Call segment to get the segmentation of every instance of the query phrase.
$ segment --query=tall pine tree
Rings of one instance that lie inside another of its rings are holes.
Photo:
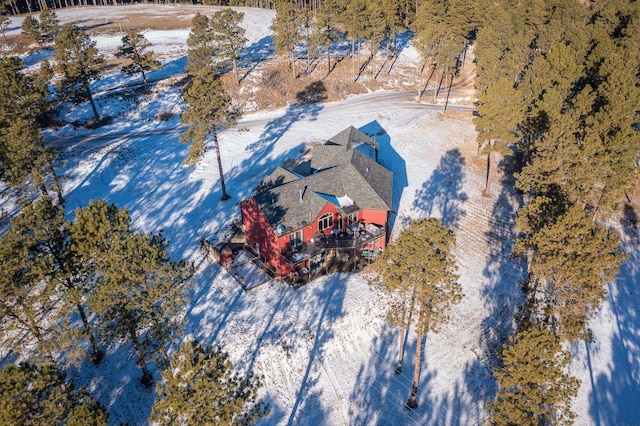
[[[194,77],[184,96],[189,107],[182,115],[181,122],[189,127],[180,137],[181,142],[189,144],[189,154],[184,163],[193,167],[206,153],[206,141],[210,135],[213,139],[214,149],[216,154],[222,192],[222,201],[230,198],[226,190],[218,137],[218,130],[235,124],[239,115],[239,111],[233,107],[231,98],[225,90],[219,77],[213,68],[209,66],[201,69]]]
[[[29,425],[40,426],[56,425],[79,426],[83,425],[104,426],[108,425],[109,415],[102,404],[94,400],[83,390],[79,390],[70,385],[65,383],[64,379],[55,366],[48,364],[40,366],[29,363],[22,363],[18,365],[10,365],[0,370],[0,423],[6,425]]]
[[[187,301],[187,293],[191,286],[193,266],[185,261],[171,261],[166,252],[167,243],[162,234],[137,233],[130,228],[130,218],[126,209],[121,210],[100,200],[76,211],[76,218],[70,230],[75,249],[85,262],[93,262],[97,276],[97,285],[88,300],[90,309],[98,315],[102,336],[110,343],[125,341],[132,344],[142,372],[142,383],[148,386],[154,381],[147,365],[148,360],[160,365],[169,363],[168,346],[176,342],[182,330],[182,311]]]
[[[65,24],[55,39],[55,48],[54,57],[56,61],[55,69],[62,77],[58,84],[58,90],[64,99],[68,99],[75,103],[89,101],[96,121],[100,119],[90,87],[91,82],[98,80],[105,67],[105,60],[99,53],[95,42],[91,40],[87,34],[74,24]]]
[[[487,424],[498,426],[520,425],[525,426],[554,425],[570,425],[575,415],[571,410],[571,401],[577,394],[579,381],[563,372],[571,358],[570,352],[562,350],[559,338],[555,336],[545,327],[536,326],[530,330],[519,332],[503,349],[503,367],[495,372],[498,384],[498,390],[494,399],[488,403],[489,414]]]
[[[382,283],[390,290],[406,300],[393,306],[401,311],[392,317],[408,323],[401,325],[401,335],[409,325],[409,321],[413,323],[417,338],[412,390],[407,406],[415,409],[418,405],[417,397],[420,375],[423,337],[429,332],[437,332],[440,326],[448,320],[448,315],[452,306],[462,299],[462,290],[457,281],[456,271],[457,267],[452,252],[455,242],[454,234],[444,226],[439,219],[419,219],[402,231],[398,239],[388,246],[380,261],[378,268]]]
[[[209,21],[212,33],[212,37],[216,52],[215,61],[218,67],[226,67],[230,61],[233,68],[234,82],[239,83],[238,69],[237,62],[240,57],[240,53],[245,47],[247,40],[245,36],[245,29],[240,26],[245,14],[228,8],[216,12],[212,15]]]
[[[215,51],[210,23],[208,17],[198,12],[192,19],[191,24],[191,30],[188,37],[187,42],[188,49],[187,54],[187,62],[186,71],[193,75],[203,68],[207,68],[212,66],[212,62]]]
[[[145,90],[148,91],[147,72],[159,69],[162,65],[154,57],[154,52],[147,50],[152,44],[145,38],[143,34],[130,30],[127,34],[122,37],[122,43],[119,47],[116,56],[120,58],[130,59],[130,63],[122,67],[122,71],[127,74],[140,73],[143,79]]]
[[[249,425],[268,414],[268,407],[262,402],[258,401],[257,392],[260,386],[260,382],[251,376],[243,377],[237,372],[233,372],[233,367],[226,353],[212,347],[204,347],[197,342],[187,341],[182,344],[179,350],[174,354],[170,367],[162,373],[164,381],[157,385],[157,396],[152,411],[151,418],[160,425],[185,424],[214,424],[222,426]]]
[[[276,53],[287,57],[290,69],[294,78],[296,77],[295,64],[295,50],[298,43],[301,39],[300,26],[300,20],[301,16],[295,8],[294,4],[286,0],[279,0],[276,5],[276,15],[270,27],[273,32],[273,38],[275,45],[275,49]]]

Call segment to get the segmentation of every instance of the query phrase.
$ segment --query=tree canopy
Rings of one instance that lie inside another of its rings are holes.
[[[174,355],[170,367],[162,373],[163,381],[157,385],[157,397],[150,417],[160,425],[183,424],[214,424],[222,426],[249,425],[268,414],[268,407],[258,399],[257,393],[261,383],[252,376],[244,376],[234,370],[227,354],[219,349],[203,346],[195,341],[185,341]]]

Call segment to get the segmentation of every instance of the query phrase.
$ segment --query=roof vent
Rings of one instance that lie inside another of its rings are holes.
[[[307,186],[305,185],[304,189],[300,189],[299,191],[300,195],[300,203],[303,203],[303,199],[305,192],[306,194]]]

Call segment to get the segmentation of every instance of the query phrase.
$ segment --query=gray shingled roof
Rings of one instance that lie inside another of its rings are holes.
[[[376,142],[364,133],[357,129],[351,126],[332,137],[327,140],[328,144],[333,143],[344,146],[346,150],[352,149],[362,144],[367,144],[373,146],[377,151],[379,148],[378,143]]]
[[[325,144],[314,147],[311,165],[312,170],[321,170],[341,162],[341,160],[344,156],[346,151],[357,149],[365,153],[369,153],[371,157],[375,160],[375,153],[379,148],[379,144],[362,132],[351,126],[334,136],[328,139]]]
[[[328,198],[348,196],[356,205],[342,208],[337,206],[345,214],[361,209],[392,210],[392,173],[372,158],[356,149],[363,143],[373,146],[374,142],[361,132],[351,127],[329,140],[327,144],[314,147],[311,165],[311,174],[305,177],[300,177],[280,167],[267,177],[257,189],[255,198],[273,229],[283,225],[285,234],[311,223],[326,204]],[[353,137],[353,140],[345,140],[346,137]],[[345,150],[346,145],[353,147]],[[364,143],[362,137],[368,139]],[[331,143],[339,143],[339,147]]]

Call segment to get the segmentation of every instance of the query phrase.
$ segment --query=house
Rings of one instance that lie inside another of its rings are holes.
[[[313,147],[311,159],[301,162],[292,168],[279,167],[259,184],[253,196],[240,202],[243,223],[247,243],[253,247],[262,261],[279,276],[306,275],[321,267],[327,259],[333,256],[359,257],[374,257],[385,248],[387,241],[387,220],[392,207],[392,172],[378,162],[378,144],[371,138],[353,127],[349,127],[328,140],[324,144]]]

